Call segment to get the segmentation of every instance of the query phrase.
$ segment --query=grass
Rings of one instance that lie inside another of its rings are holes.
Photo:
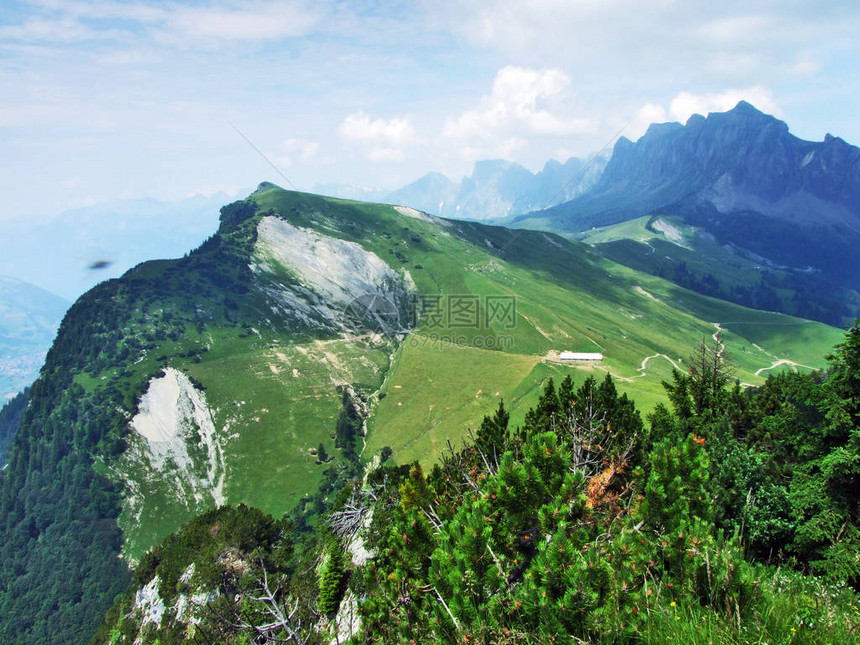
[[[201,383],[223,442],[227,467],[226,495],[228,503],[246,502],[278,517],[316,489],[324,469],[308,451],[322,442],[329,454],[337,456],[332,437],[341,402],[337,384],[350,384],[380,395],[370,418],[363,457],[369,460],[387,444],[401,463],[416,459],[429,466],[449,439],[456,444],[504,399],[516,425],[538,396],[548,378],[561,379],[570,372],[578,384],[590,375],[600,380],[609,372],[645,413],[665,398],[661,384],[702,339],[709,339],[721,324],[723,342],[737,361],[737,377],[745,383],[762,383],[767,373],[754,374],[782,358],[819,368],[842,332],[824,325],[752,310],[705,297],[604,259],[587,245],[538,231],[513,232],[499,227],[407,217],[391,207],[317,197],[270,187],[254,194],[262,212],[275,211],[296,225],[360,244],[415,281],[417,293],[438,297],[443,308],[466,296],[478,305],[475,323],[459,327],[449,315],[438,325],[429,317],[398,347],[313,337],[253,319],[255,310],[265,319],[266,306],[257,292],[233,289],[235,325],[213,319],[202,327],[189,324],[180,340],[163,340],[131,369],[135,380],[146,377],[166,361]],[[127,512],[121,517],[130,555],[138,554],[203,509],[177,494],[173,480],[155,477],[143,467],[130,473],[147,501],[139,520]],[[607,357],[600,365],[569,365],[552,360],[554,351],[599,351]],[[173,276],[170,262],[139,269],[138,280]],[[492,299],[509,299],[515,306],[509,317],[486,315]],[[99,385],[102,375],[79,375],[78,382],[88,390]],[[178,311],[189,306],[187,294],[165,295]],[[206,295],[197,295],[194,307],[198,310],[219,293],[208,286]],[[202,272],[215,270],[202,253],[191,267]],[[177,274],[172,290],[182,285]]]
[[[816,645],[820,643],[846,643],[857,642],[860,629],[860,605],[856,595],[850,588],[829,584],[817,578],[768,566],[759,566],[759,599],[742,619],[696,605],[672,605],[658,594],[648,607],[642,608],[648,615],[638,635],[643,643],[688,643],[692,645]]]
[[[564,237],[575,239],[587,244],[603,244],[620,240],[631,240],[642,243],[646,243],[656,238],[664,237],[661,233],[650,230],[646,227],[651,216],[645,216],[626,221],[616,225],[592,229],[578,234],[569,234]]]
[[[322,443],[329,455],[339,458],[332,439],[342,400],[337,384],[357,384],[370,391],[379,387],[389,359],[387,348],[370,349],[342,340],[318,340],[296,345],[268,330],[257,335],[241,337],[235,328],[209,328],[205,339],[210,348],[201,362],[185,358],[173,359],[170,363],[205,386],[205,395],[221,439],[228,471],[225,492],[227,503],[252,505],[277,517],[292,509],[305,494],[315,491],[327,465],[320,465],[310,451]],[[127,509],[119,519],[128,540],[124,551],[134,560],[194,515],[212,506],[211,497],[196,503],[178,490],[174,481],[156,477],[143,463],[125,460],[122,468],[136,480],[143,506],[137,517]]]
[[[562,377],[570,369],[599,377],[608,372],[618,379],[618,388],[631,394],[646,412],[664,398],[660,381],[669,377],[673,363],[680,366],[698,342],[710,339],[721,324],[721,339],[737,361],[737,378],[746,383],[762,383],[767,372],[757,377],[756,371],[770,367],[779,357],[819,368],[841,332],[825,325],[749,309],[687,291],[672,284],[603,259],[588,246],[536,231],[513,232],[507,229],[466,222],[445,224],[404,217],[391,208],[341,200],[329,200],[271,189],[256,196],[262,207],[286,214],[291,221],[358,242],[394,265],[410,272],[420,293],[440,295],[447,299],[463,293],[478,297],[507,296],[515,298],[517,315],[513,330],[490,325],[458,330],[446,324],[418,329],[419,347],[402,347],[382,392],[392,399],[383,399],[370,426],[367,455],[387,444],[404,452],[399,458],[425,457],[427,448],[437,444],[440,437],[460,438],[498,404],[495,399],[476,406],[475,392],[497,391],[514,405],[516,396],[526,401],[550,375]],[[573,367],[544,363],[549,351],[601,351],[607,358],[600,366]],[[502,353],[522,357],[499,356],[499,351],[475,351],[487,337],[511,338]],[[645,229],[646,218],[625,224],[624,235],[663,236]],[[462,347],[440,347],[420,338],[454,338]],[[429,408],[444,398],[455,414]],[[416,407],[414,413],[394,409],[395,402]],[[395,385],[412,393],[407,399],[395,390]],[[488,386],[466,387],[465,383],[480,383]]]
[[[516,389],[531,372],[538,361],[536,357],[455,346],[444,347],[413,335],[403,346],[382,391],[386,395],[379,402],[369,425],[369,432],[365,456],[375,455],[386,445],[391,447],[398,462],[405,463],[418,459],[425,466],[430,466],[444,449],[448,439],[457,444],[469,428],[475,429],[484,415],[497,406],[498,399],[502,398],[511,403],[517,402]]]
[[[683,262],[691,273],[699,275],[711,274],[723,287],[731,288],[736,285],[756,286],[761,280],[761,264],[740,256],[727,249],[710,236],[700,234],[698,229],[686,223],[679,217],[669,215],[653,216],[649,215],[610,226],[583,232],[570,236],[585,243],[597,246],[601,254],[625,265],[652,273],[662,272],[666,275],[672,275],[678,265]],[[671,238],[662,231],[671,227],[680,237]],[[779,275],[785,275],[784,271],[770,270]]]
[[[664,277],[700,292],[726,297],[738,302],[751,303],[763,309],[778,309],[784,312],[846,325],[852,321],[858,304],[856,290],[844,284],[841,275],[832,276],[809,270],[800,271],[772,264],[765,259],[719,242],[716,238],[684,222],[683,218],[668,213],[657,216],[647,216],[614,225],[565,236],[587,243],[603,256],[641,272]]]

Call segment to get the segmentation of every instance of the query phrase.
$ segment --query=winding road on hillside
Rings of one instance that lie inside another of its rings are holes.
[[[771,366],[760,368],[755,373],[756,376],[760,376],[762,372],[768,371],[776,368],[782,365],[790,365],[796,372],[798,367],[808,368],[807,369],[813,370],[816,369],[804,364],[798,363],[789,359],[785,359],[779,358],[763,349],[760,345],[753,343],[753,347],[754,347],[772,359],[774,360]]]
[[[756,343],[752,343],[752,346],[773,360],[773,363],[769,366],[760,368],[753,373],[757,376],[761,376],[763,372],[775,369],[783,365],[791,366],[795,372],[799,367],[814,370],[813,367],[785,358],[780,358],[772,354]],[[725,345],[719,338],[721,332],[724,330],[722,325],[727,323],[714,322],[713,324],[717,330],[712,337],[715,343],[719,345],[721,354],[725,349]],[[743,383],[744,386],[751,386],[751,384]]]
[[[653,359],[662,358],[671,364],[673,368],[684,371],[684,367],[664,353],[656,353],[643,358],[640,365],[636,370],[638,374],[629,377],[613,373],[610,368],[602,365],[593,365],[594,368],[612,374],[613,378],[620,381],[629,382],[648,376],[647,370],[648,364]],[[813,370],[813,367],[785,358],[781,358],[767,351],[755,342],[751,345],[773,361],[771,365],[757,369],[754,374],[759,377],[765,372],[778,368],[785,365],[790,366],[795,372],[799,368],[803,368]],[[711,337],[720,354],[724,354],[726,350],[726,345],[721,338],[721,334],[726,331],[723,325],[730,323],[711,322],[715,330]],[[553,362],[562,362],[558,351],[550,351],[542,360]],[[656,300],[652,295],[637,287],[637,291]],[[743,382],[741,386],[753,388],[754,384]],[[585,366],[577,363],[576,367],[581,369]]]

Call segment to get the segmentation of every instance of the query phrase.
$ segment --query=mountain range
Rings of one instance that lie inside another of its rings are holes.
[[[608,155],[597,155],[589,160],[571,158],[563,164],[554,160],[549,160],[541,171],[533,173],[517,163],[501,160],[489,160],[477,162],[471,175],[456,183],[440,173],[430,173],[410,184],[387,195],[384,202],[407,205],[422,211],[450,218],[480,221],[502,220],[517,214],[545,208],[553,202],[565,202],[589,191],[601,175],[608,161]]]
[[[842,326],[860,314],[860,266],[856,253],[860,240],[860,149],[828,134],[822,142],[808,142],[791,135],[785,123],[742,102],[729,112],[692,116],[686,124],[673,123],[654,125],[636,143],[620,138],[599,181],[586,193],[552,208],[509,218],[506,224],[551,230],[589,241],[607,257],[697,291],[750,306],[786,312]]]
[[[324,514],[345,483],[361,478],[365,466],[390,457],[402,465],[417,461],[429,470],[447,444],[457,448],[503,399],[513,428],[522,423],[550,379],[610,376],[647,413],[667,400],[662,383],[687,370],[690,352],[704,340],[733,359],[738,388],[762,384],[772,371],[819,369],[843,334],[832,326],[759,307],[746,307],[681,286],[683,275],[711,275],[714,282],[738,278],[771,288],[783,309],[793,302],[775,280],[819,279],[838,266],[787,259],[791,240],[764,257],[738,232],[731,242],[719,238],[723,218],[753,226],[802,226],[808,238],[819,230],[848,237],[853,223],[850,177],[795,189],[781,179],[752,178],[771,167],[751,161],[773,141],[784,142],[772,159],[773,168],[822,166],[841,171],[857,150],[831,139],[823,144],[798,143],[778,122],[743,103],[729,113],[653,128],[638,142],[621,141],[598,179],[596,161],[590,191],[559,207],[532,213],[518,222],[559,231],[520,229],[431,215],[416,208],[321,197],[264,184],[246,198],[221,208],[216,229],[195,249],[172,260],[149,260],[88,290],[66,313],[37,380],[14,412],[15,434],[0,481],[0,641],[81,643],[92,635],[117,595],[129,590],[132,563],[153,568],[163,551],[149,551],[200,514],[223,505],[247,504],[277,517],[297,510],[302,522]],[[583,161],[548,165],[538,176],[506,162],[481,163],[457,191],[509,216],[516,201],[524,209],[548,203],[553,181],[581,171]],[[812,209],[803,220],[788,204],[802,201],[829,212],[818,224]],[[684,270],[660,278],[665,266],[643,261],[641,250]],[[600,354],[599,362],[567,362],[561,352]],[[540,184],[543,194],[517,200],[513,185],[527,192]],[[765,212],[732,210],[762,203],[784,205]],[[149,607],[160,607],[158,588],[147,591]],[[445,188],[445,181],[433,175],[424,184]],[[795,296],[805,286],[792,281]]]
[[[828,134],[822,142],[803,141],[790,133],[787,124],[743,101],[727,112],[693,116],[685,123],[653,124],[636,143],[621,136],[610,156],[599,156],[589,163],[575,158],[563,164],[551,161],[536,175],[515,163],[498,160],[477,162],[472,175],[456,183],[440,173],[431,173],[392,193],[364,189],[363,195],[451,218],[493,222],[516,228],[525,227],[552,231],[588,242],[610,259],[703,293],[749,306],[780,311],[843,326],[860,315],[860,265],[854,252],[860,242],[860,149]],[[361,192],[351,191],[349,197],[363,198]]]
[[[823,271],[855,286],[860,280],[860,268],[855,251],[860,239],[860,149],[828,134],[822,142],[808,142],[791,135],[786,124],[743,101],[729,112],[692,116],[685,126],[676,123],[653,125],[637,143],[621,138],[599,181],[586,194],[540,213],[540,219],[554,229],[575,232],[622,222],[652,213],[677,214],[689,223],[711,232],[721,243],[734,245],[783,266]]]
[[[333,184],[318,185],[317,192],[363,201],[401,204],[435,215],[553,231],[587,241],[608,258],[703,293],[748,306],[779,311],[844,326],[860,314],[860,265],[853,252],[860,241],[860,150],[829,134],[823,142],[806,142],[790,134],[787,124],[743,102],[728,112],[692,116],[687,123],[654,124],[636,143],[622,137],[610,155],[599,155],[588,161],[572,158],[563,164],[552,159],[536,174],[509,160],[477,161],[471,175],[456,182],[439,173],[431,173],[395,191]],[[204,239],[215,225],[214,211],[227,199],[223,194],[209,198],[195,197],[173,204],[143,199],[121,201],[68,211],[48,221],[18,219],[3,223],[6,234],[0,240],[0,271],[72,300],[99,280],[116,277],[139,262],[156,257],[177,257]],[[35,356],[46,350],[44,344],[20,349],[19,355]],[[634,226],[623,224],[645,218]]]
[[[564,202],[588,191],[599,178],[609,159],[610,154],[602,153],[587,159],[571,158],[563,163],[550,159],[539,172],[534,173],[515,162],[500,159],[476,161],[471,174],[456,181],[439,172],[431,172],[405,186],[392,191],[383,189],[341,184],[319,184],[313,189],[319,194],[354,200],[406,205],[426,213],[453,219],[464,219],[478,221],[503,221],[515,215],[546,207],[553,203]]]

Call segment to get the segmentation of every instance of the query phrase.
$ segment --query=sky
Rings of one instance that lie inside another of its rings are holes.
[[[159,2],[76,0],[3,0],[0,10],[0,151],[2,158],[0,219],[42,217],[80,206],[137,197],[175,200],[220,192],[240,196],[264,180],[303,190],[333,183],[395,189],[433,170],[460,180],[478,159],[504,158],[538,171],[547,160],[590,156],[622,134],[635,141],[651,122],[684,121],[692,114],[731,109],[741,98],[787,122],[795,136],[821,141],[828,132],[860,145],[860,38],[860,8],[855,1],[546,0],[341,2],[322,0]]]

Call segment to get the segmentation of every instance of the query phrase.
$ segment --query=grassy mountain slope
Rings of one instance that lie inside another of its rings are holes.
[[[450,438],[455,443],[504,397],[516,420],[534,402],[545,377],[579,370],[611,373],[646,409],[662,398],[661,382],[697,342],[723,328],[722,340],[738,361],[738,377],[749,383],[761,382],[763,371],[783,359],[815,367],[841,334],[825,325],[747,309],[704,297],[608,261],[585,245],[544,233],[441,220],[408,209],[338,200],[285,191],[266,183],[246,200],[222,209],[220,232],[182,260],[148,262],[92,290],[76,303],[63,324],[14,443],[0,489],[2,568],[0,595],[3,617],[20,616],[29,642],[55,642],[86,630],[123,582],[116,556],[121,544],[125,557],[133,561],[183,523],[218,504],[249,503],[277,517],[306,500],[323,479],[347,461],[338,428],[346,393],[370,412],[363,458],[370,460],[384,445],[392,446],[400,463],[416,458],[426,461]],[[562,350],[600,351],[607,357],[599,365],[573,366],[555,360]],[[358,321],[348,315],[368,292],[374,297]],[[17,625],[5,617],[1,634],[13,634]],[[314,453],[321,445],[332,460],[321,464]],[[74,588],[56,590],[63,579],[76,579]],[[71,509],[87,509],[82,520]]]
[[[466,267],[448,293],[515,294],[517,315],[515,329],[488,331],[513,340],[504,351],[482,349],[460,330],[419,328],[405,343],[383,388],[385,395],[370,422],[369,453],[390,444],[400,460],[425,459],[448,438],[462,436],[468,426],[474,428],[500,395],[513,411],[514,419],[534,402],[538,387],[550,375],[562,376],[571,370],[613,374],[620,388],[631,393],[646,410],[664,398],[660,381],[668,377],[674,364],[680,367],[691,346],[721,330],[721,339],[737,362],[737,377],[748,384],[761,383],[774,363],[784,359],[816,368],[840,332],[834,328],[781,315],[751,310],[691,292],[603,259],[586,246],[537,232],[513,232],[501,228],[459,223],[434,240],[444,252],[441,256],[419,256],[424,270],[415,274],[430,279],[431,285],[444,284],[444,273],[451,263]],[[554,353],[565,350],[603,353],[606,359],[598,365],[560,364]],[[447,340],[459,336],[462,343]]]
[[[209,348],[204,354],[168,359],[170,365],[188,374],[203,386],[216,429],[220,432],[226,475],[223,501],[251,503],[276,516],[290,509],[319,482],[322,470],[309,451],[322,441],[330,455],[335,453],[332,434],[341,403],[337,385],[354,385],[374,397],[364,458],[369,459],[386,444],[393,448],[399,461],[428,457],[428,448],[459,440],[503,396],[515,413],[529,407],[546,377],[573,369],[608,371],[649,407],[664,396],[660,383],[699,340],[716,332],[715,322],[722,324],[728,349],[739,358],[738,378],[756,384],[764,379],[755,373],[782,358],[814,367],[840,334],[825,326],[747,310],[692,294],[603,260],[586,247],[550,235],[427,218],[412,210],[318,198],[267,186],[255,193],[256,213],[248,222],[259,222],[260,213],[278,213],[296,227],[363,248],[414,282],[413,295],[431,297],[436,310],[421,312],[419,328],[398,345],[399,336],[351,342],[336,329],[319,327],[304,339],[260,313],[245,332],[210,326],[197,341]],[[133,558],[207,503],[175,503],[172,479],[159,479],[140,495],[151,512],[137,513],[129,503],[121,520]],[[596,366],[561,365],[553,357],[562,350],[603,352],[607,360]],[[488,302],[495,297],[510,298],[516,313],[512,321],[486,319]],[[314,281],[320,269],[287,268],[278,280]],[[451,310],[463,301],[477,305],[478,320],[456,320]],[[117,469],[136,486],[141,479],[127,461]],[[400,309],[400,331],[410,329],[413,311]],[[794,351],[792,338],[804,338],[805,354]],[[250,288],[251,302],[260,297],[260,289]],[[251,256],[261,254],[259,242]],[[393,369],[387,372],[392,351]]]
[[[660,213],[570,236],[590,244],[605,257],[640,271],[664,278],[701,293],[759,309],[776,310],[805,318],[827,321],[849,320],[860,304],[856,291],[835,288],[828,278],[809,269],[800,271],[775,264],[757,255],[730,244],[720,244],[713,235],[670,214]]]
[[[712,343],[690,358],[705,370],[671,375],[672,403],[644,425],[634,402],[618,394],[612,379],[548,382],[521,427],[512,428],[501,404],[462,450],[443,454],[425,479],[422,467],[388,461],[344,485],[326,518],[308,531],[299,514],[278,521],[254,508],[226,506],[200,515],[149,553],[135,570],[133,589],[117,599],[91,644],[297,642],[523,643],[751,643],[851,642],[858,627],[856,470],[853,465],[852,419],[860,418],[860,329],[855,325],[833,351],[826,373],[781,375],[749,393],[738,392],[724,370],[723,355]],[[469,377],[484,384],[486,374],[470,373]]]

